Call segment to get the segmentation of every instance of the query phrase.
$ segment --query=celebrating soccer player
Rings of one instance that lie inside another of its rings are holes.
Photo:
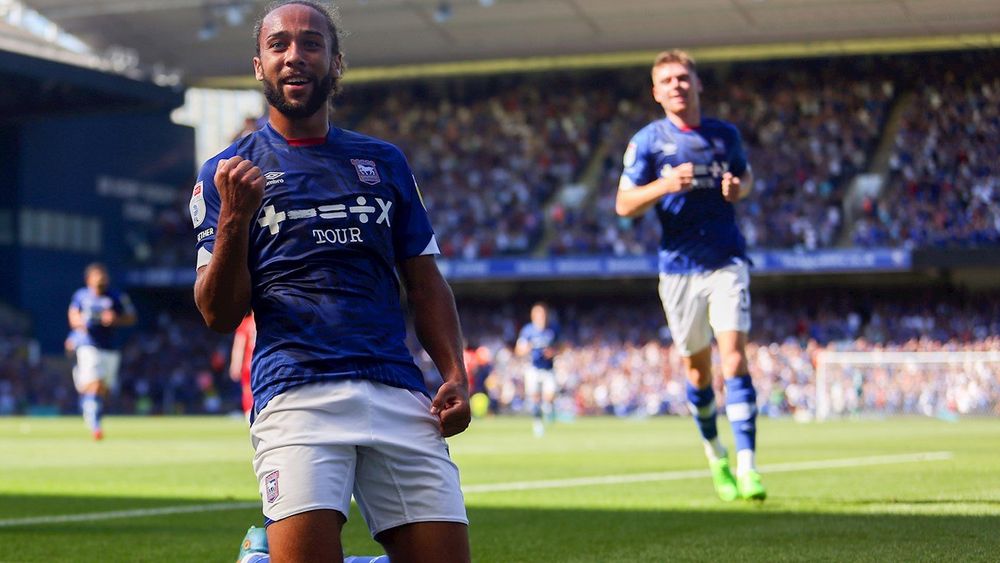
[[[457,468],[450,458],[445,438],[463,431],[471,420],[460,329],[452,292],[436,266],[437,243],[411,171],[401,152],[391,144],[330,125],[329,100],[344,70],[337,23],[325,5],[309,0],[291,0],[270,5],[256,27],[257,52],[252,65],[269,105],[269,122],[204,164],[189,204],[198,245],[196,302],[208,326],[221,332],[235,329],[251,306],[258,329],[251,376],[254,405],[251,436],[271,555],[275,561],[342,561],[341,530],[349,512],[352,492],[371,531],[393,562],[469,562],[466,513]],[[418,337],[445,380],[432,398],[405,344],[405,325],[396,272],[404,285]]]
[[[624,156],[624,168],[616,198],[616,212],[623,217],[638,217],[654,207],[662,229],[659,256],[659,293],[673,339],[684,359],[687,378],[687,398],[701,434],[718,495],[724,500],[742,498],[764,500],[766,493],[755,466],[756,396],[748,369],[745,347],[750,324],[749,276],[746,243],[736,223],[733,205],[749,193],[753,179],[738,130],[729,123],[701,116],[699,96],[702,87],[693,59],[685,52],[676,50],[659,53],[652,67],[653,98],[661,105],[667,116],[644,127],[631,139]],[[726,414],[732,426],[736,444],[737,476],[733,477],[726,449],[720,444],[716,422],[716,403],[713,388],[711,345],[713,333],[719,348],[726,391]]]

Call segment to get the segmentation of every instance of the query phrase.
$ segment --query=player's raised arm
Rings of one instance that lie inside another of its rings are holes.
[[[399,264],[399,271],[407,292],[407,298],[413,312],[416,334],[419,340],[434,362],[444,381],[432,403],[432,413],[440,418],[442,434],[446,437],[460,433],[467,428],[471,420],[468,390],[468,379],[463,361],[461,329],[452,291],[440,272],[433,255],[422,255],[402,260]]]
[[[258,211],[263,197],[264,182],[261,170],[250,161],[237,156],[219,161],[214,177],[214,182],[219,195],[220,207],[212,257],[208,264],[199,268],[195,285],[195,301],[207,325],[217,332],[231,332],[239,325],[250,305],[250,276],[247,263],[250,224]]]

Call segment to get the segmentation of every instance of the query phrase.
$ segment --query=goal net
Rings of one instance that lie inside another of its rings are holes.
[[[887,351],[825,351],[818,355],[816,369],[816,418],[820,420],[855,415],[878,416],[901,415],[951,416],[964,415],[1000,415],[1000,350],[986,351],[944,351],[922,352]]]

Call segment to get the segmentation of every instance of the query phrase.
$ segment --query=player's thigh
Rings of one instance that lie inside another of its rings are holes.
[[[77,346],[76,353],[76,364],[73,370],[73,374],[74,384],[78,392],[83,393],[92,392],[96,382],[101,381],[101,361],[100,352],[96,347],[88,345]]]
[[[389,529],[379,533],[376,539],[382,544],[392,563],[466,563],[471,560],[467,525],[453,522],[419,522]]]
[[[710,346],[712,334],[707,314],[708,301],[701,287],[701,276],[697,274],[660,274],[659,294],[674,344],[682,356],[688,357]]]
[[[437,418],[430,414],[431,400],[421,393],[373,383],[372,409],[374,444],[359,448],[354,493],[355,498],[373,536],[396,527],[423,522],[468,523],[457,467],[450,457],[447,444],[441,435]]]
[[[553,370],[540,370],[541,374],[541,392],[543,401],[551,402],[555,397],[557,388],[557,384],[555,374]]]
[[[708,275],[706,279],[708,300],[708,317],[715,334],[732,331],[748,333],[751,326],[750,308],[751,304],[749,289],[750,283],[749,268],[746,263],[740,262],[717,270]]]
[[[121,362],[121,353],[117,351],[107,350],[100,350],[100,357],[99,368],[100,378],[107,390],[114,392],[118,390],[119,373]]]
[[[358,382],[346,381],[303,385],[289,390],[272,399],[259,414],[251,427],[251,440],[255,451],[253,465],[260,489],[264,515],[271,520],[277,521],[309,511],[325,509],[337,511],[346,518],[349,513],[357,456],[357,444],[363,443],[370,432],[365,411],[367,400]]]
[[[542,384],[541,377],[541,370],[533,366],[530,366],[525,370],[524,379],[525,397],[535,401],[540,393]]]
[[[342,556],[341,532],[346,519],[340,512],[332,510],[313,510],[288,517],[267,526],[268,545],[271,563],[292,563],[318,561],[338,561]]]

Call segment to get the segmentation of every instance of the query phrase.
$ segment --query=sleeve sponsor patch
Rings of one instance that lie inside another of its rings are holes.
[[[203,190],[203,182],[199,181],[194,186],[189,206],[192,221],[195,228],[199,227],[205,219],[206,215],[206,209]],[[199,242],[202,238],[199,233]]]

